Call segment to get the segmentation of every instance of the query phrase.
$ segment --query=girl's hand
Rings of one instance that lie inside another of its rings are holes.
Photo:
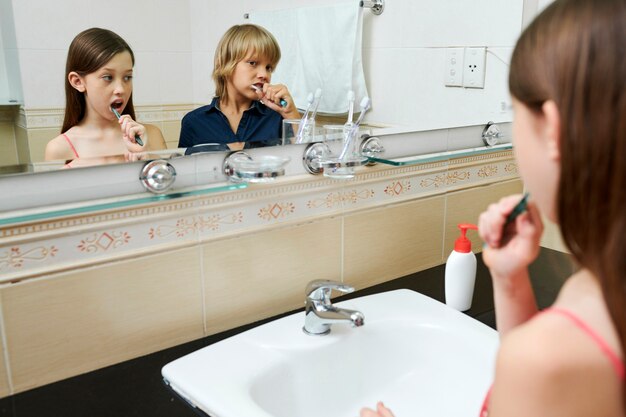
[[[301,117],[286,86],[281,84],[272,85],[267,83],[264,83],[262,92],[258,91],[256,92],[261,102],[271,109],[281,114],[282,118],[291,118],[295,119]],[[282,107],[280,103],[281,98],[287,102],[287,107]]]
[[[129,152],[141,152],[146,150],[147,148],[148,139],[145,127],[135,121],[128,115],[122,115],[118,121],[121,127],[124,142]],[[135,138],[138,134],[142,140],[143,146],[138,144]]]
[[[125,162],[133,162],[146,159],[145,158],[145,154],[141,153],[136,153],[127,151],[124,156],[125,158]]]
[[[378,402],[377,405],[376,411],[368,408],[363,408],[360,413],[360,417],[395,417],[390,410],[384,406],[383,402]]]
[[[511,213],[514,207],[521,199],[522,195],[514,195],[503,198],[497,203],[491,204],[486,211],[480,215],[478,225],[480,238],[486,243],[483,252],[483,260],[494,276],[507,277],[514,276],[529,265],[538,256],[540,239],[543,232],[543,222],[536,206],[532,201],[528,201],[527,210],[521,214],[503,231],[507,216]]]

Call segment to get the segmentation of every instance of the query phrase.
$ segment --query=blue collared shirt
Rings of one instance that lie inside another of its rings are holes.
[[[191,111],[182,118],[181,129],[178,147],[185,148],[207,143],[226,144],[236,142],[245,142],[245,148],[250,148],[282,144],[282,116],[278,113],[257,101],[253,101],[251,107],[244,111],[236,133],[233,133],[227,118],[219,108],[219,98],[215,97],[210,104]]]

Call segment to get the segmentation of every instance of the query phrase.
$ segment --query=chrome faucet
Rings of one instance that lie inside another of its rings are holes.
[[[325,335],[330,333],[330,325],[337,323],[349,323],[354,327],[361,327],[364,323],[364,315],[358,311],[338,308],[331,304],[330,296],[333,289],[345,293],[349,293],[354,291],[353,287],[338,282],[327,280],[313,280],[307,286],[305,292],[306,297],[305,306],[305,323],[303,330],[306,334],[313,335]]]

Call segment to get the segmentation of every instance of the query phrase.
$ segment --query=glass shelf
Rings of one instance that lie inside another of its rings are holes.
[[[26,214],[21,213],[17,215],[8,214],[7,217],[0,217],[0,226],[35,221],[52,219],[72,215],[93,213],[98,211],[114,209],[137,205],[170,200],[182,197],[198,196],[208,194],[243,189],[247,187],[247,183],[238,183],[206,188],[196,188],[192,190],[162,194],[151,195],[139,197],[133,197],[125,199],[116,199],[98,203],[90,203],[78,206],[81,203],[74,204],[70,207],[58,208],[52,207],[43,211],[39,211]]]
[[[459,150],[442,152],[390,159],[386,159],[375,157],[368,157],[369,162],[376,162],[396,166],[403,166],[412,165],[442,161],[457,158],[503,151],[512,149],[513,145],[510,143],[500,144],[500,145],[469,148]]]

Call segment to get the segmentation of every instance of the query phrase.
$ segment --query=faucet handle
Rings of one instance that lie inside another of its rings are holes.
[[[354,287],[344,284],[340,282],[328,280],[313,280],[307,284],[305,291],[306,297],[312,300],[325,301],[330,303],[330,294],[333,289],[339,291],[343,293],[349,293],[354,291]]]

